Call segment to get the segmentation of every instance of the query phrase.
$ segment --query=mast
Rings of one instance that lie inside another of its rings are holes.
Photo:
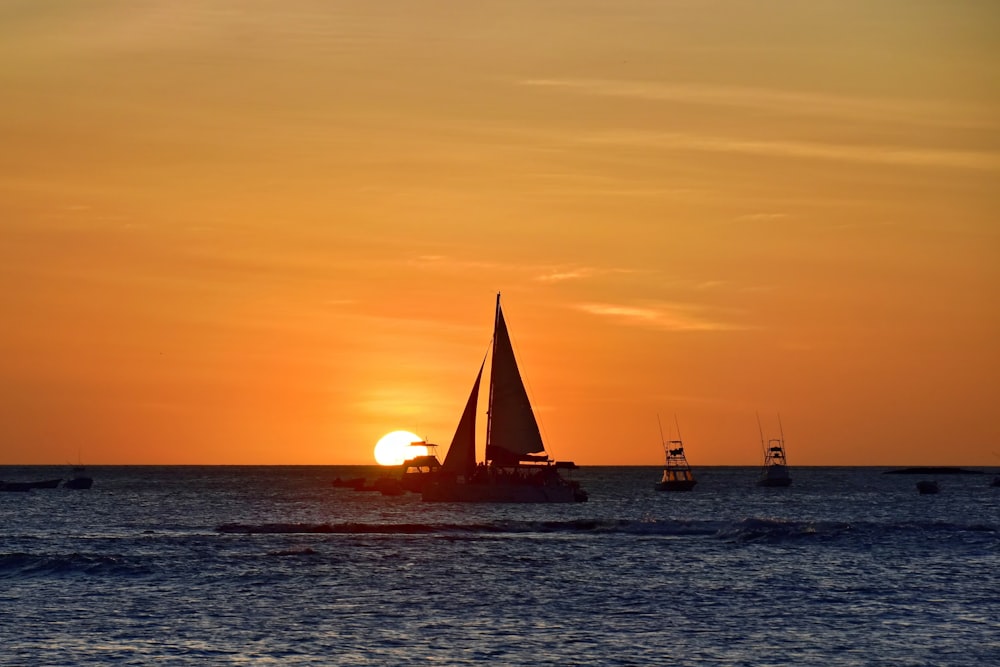
[[[787,461],[784,442],[783,429],[779,412],[777,416],[779,424],[779,429],[781,452],[781,463],[787,465]]]
[[[493,409],[494,389],[494,382],[496,358],[497,334],[500,318],[500,293],[498,290],[496,302],[494,329],[492,344],[491,367],[488,402],[487,417],[486,444],[486,448],[485,452],[489,452],[491,437]],[[483,457],[488,458],[485,453]]]
[[[760,435],[760,441],[763,452],[765,456],[765,463],[766,463],[768,455],[767,447],[765,443],[759,412],[755,412],[757,421]]]

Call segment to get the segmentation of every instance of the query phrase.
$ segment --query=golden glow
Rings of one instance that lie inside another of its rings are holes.
[[[1000,95],[999,2],[716,0],[350,2],[209,0],[169,2],[0,3],[0,464],[362,464],[371,462],[371,444],[396,424],[414,424],[434,442],[450,442],[492,330],[494,294],[502,289],[515,348],[550,454],[582,464],[660,464],[656,413],[679,414],[691,465],[760,464],[756,414],[783,416],[790,465],[997,465],[1000,445]]]
[[[377,463],[384,466],[396,466],[401,464],[405,461],[421,455],[425,455],[429,452],[426,446],[413,444],[422,442],[420,437],[410,432],[401,430],[389,433],[382,437],[377,443],[374,450],[374,455]]]

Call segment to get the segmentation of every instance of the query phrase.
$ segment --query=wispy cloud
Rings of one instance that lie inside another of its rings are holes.
[[[722,137],[675,133],[624,131],[611,131],[583,137],[582,141],[588,143],[639,146],[664,150],[685,150],[707,152],[745,154],[769,157],[802,158],[921,167],[944,167],[994,171],[1000,169],[1000,154],[990,152],[907,148],[894,146],[834,144],[815,142],[766,141],[745,140]]]
[[[769,213],[761,212],[759,213],[754,213],[737,216],[734,220],[741,222],[766,222],[787,219],[789,214],[781,213]]]
[[[637,269],[609,267],[588,267],[544,267],[534,270],[539,273],[534,279],[540,282],[560,282],[593,278],[616,275],[632,275],[649,272]]]
[[[409,262],[412,266],[422,269],[450,272],[454,271],[477,270],[497,270],[513,268],[496,262],[490,262],[462,259],[446,255],[425,254],[412,258]]]
[[[560,270],[556,270],[537,276],[536,280],[543,282],[558,282],[588,278],[595,274],[595,270],[591,268],[576,268],[578,269]]]
[[[573,307],[588,314],[609,319],[623,325],[644,327],[669,331],[729,331],[746,329],[747,327],[708,318],[702,314],[706,308],[687,304],[661,304],[645,307],[603,303],[580,303]]]
[[[426,254],[409,259],[409,263],[414,267],[425,270],[449,272],[475,270],[486,270],[494,272],[505,271],[539,282],[548,283],[556,283],[581,280],[604,276],[644,273],[640,270],[624,268],[607,268],[588,266],[558,265],[532,265],[528,264],[491,262],[453,257],[448,255]]]
[[[867,121],[975,128],[996,128],[1000,125],[990,110],[946,101],[843,96],[812,92],[793,92],[753,87],[647,81],[616,81],[596,79],[530,79],[519,82],[525,86],[560,90],[577,94],[744,108],[780,113],[844,118]]]

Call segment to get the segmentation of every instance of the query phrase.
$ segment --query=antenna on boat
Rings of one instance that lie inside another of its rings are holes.
[[[661,442],[665,447],[666,445],[666,441],[664,438],[662,428],[662,423],[660,419],[659,413],[657,413],[657,419],[661,438]]]
[[[762,450],[766,457],[767,451],[765,443],[762,427],[759,415],[759,411],[755,413],[756,415],[760,436],[760,439]]]
[[[779,434],[781,438],[782,445],[784,445],[783,429],[782,426],[781,422],[780,413],[777,414],[779,425]]]
[[[674,418],[675,416],[675,424],[678,434],[678,440],[681,441],[683,440],[680,432],[679,425],[679,424],[676,413],[675,412]]]

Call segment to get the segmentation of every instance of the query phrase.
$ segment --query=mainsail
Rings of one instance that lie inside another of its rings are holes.
[[[501,464],[514,464],[522,460],[547,460],[538,426],[528,396],[518,369],[509,335],[500,306],[498,294],[490,386],[489,424],[486,445],[486,459]],[[543,456],[528,456],[542,452]]]
[[[538,426],[516,363],[507,328],[500,308],[499,293],[497,298],[489,389],[489,403],[485,462],[476,462],[476,415],[478,398],[485,361],[481,365],[441,471],[424,485],[421,493],[424,501],[439,502],[514,502],[519,503],[584,502],[589,497],[578,483],[564,479],[558,471],[575,468],[573,462],[553,462],[545,453]]]
[[[476,467],[476,453],[475,444],[477,403],[483,366],[481,365],[469,398],[450,446],[442,467],[444,471],[458,475],[471,475]]]

